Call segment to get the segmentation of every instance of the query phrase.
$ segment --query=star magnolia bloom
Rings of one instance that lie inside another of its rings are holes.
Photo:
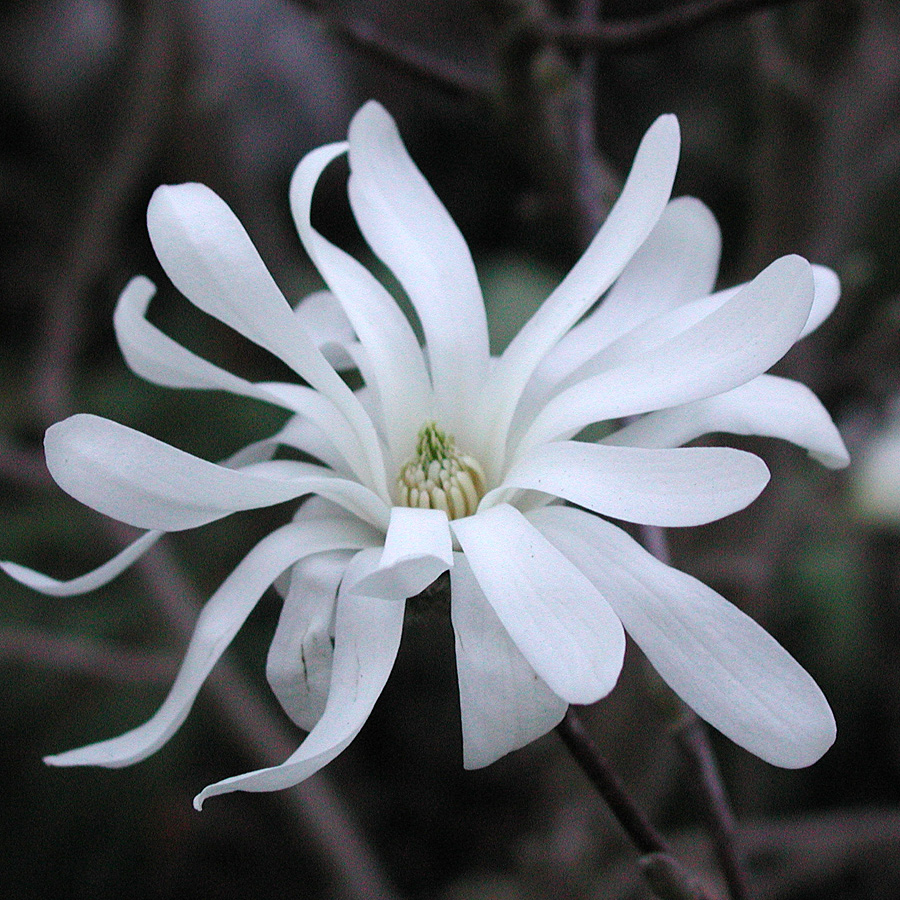
[[[626,629],[671,687],[705,719],[744,748],[779,766],[800,767],[819,759],[835,738],[830,707],[811,677],[758,625],[701,582],[658,561],[606,518],[664,526],[697,526],[749,505],[767,483],[768,469],[758,457],[735,449],[679,446],[710,431],[765,435],[792,440],[832,468],[847,464],[846,450],[827,413],[809,389],[764,372],[830,313],[839,295],[836,276],[793,255],[778,259],[747,285],[713,294],[721,238],[711,213],[694,198],[669,199],[680,147],[676,118],[659,118],[644,136],[620,198],[581,259],[499,358],[490,357],[484,305],[469,250],[454,223],[408,155],[388,113],[369,102],[354,116],[347,141],[315,149],[300,162],[290,186],[291,206],[301,239],[329,288],[289,306],[236,218],[220,198],[199,184],[159,187],[148,208],[148,230],[163,269],[188,300],[286,362],[307,384],[251,383],[212,365],[169,339],[144,318],[155,287],[141,276],[125,287],[114,316],[118,341],[132,370],[155,383],[182,388],[221,389],[277,404],[294,414],[280,432],[217,466],[106,419],[78,414],[47,430],[47,466],[63,489],[93,509],[151,531],[98,571],[63,583],[7,562],[5,571],[49,595],[75,594],[110,580],[164,532],[200,526],[234,512],[306,497],[292,521],[259,542],[207,602],[170,694],[153,719],[119,737],[48,758],[53,765],[127,765],[149,756],[178,729],[208,673],[269,584],[286,583],[284,606],[268,657],[268,680],[288,715],[310,734],[285,763],[212,784],[196,800],[232,790],[264,791],[295,785],[335,757],[359,732],[389,676],[400,642],[405,602],[449,568],[466,767],[481,767],[553,729],[570,703],[591,704],[612,690],[622,666]],[[345,152],[350,156],[349,200],[364,238],[404,286],[424,332],[424,348],[389,293],[364,267],[317,232],[310,222],[311,197],[323,169]],[[612,434],[598,443],[573,440],[586,426],[610,421]],[[358,368],[366,385],[354,393],[336,372]],[[318,463],[272,458],[280,446],[302,451]]]

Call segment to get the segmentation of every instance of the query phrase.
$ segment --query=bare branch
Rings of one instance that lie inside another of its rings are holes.
[[[496,93],[498,86],[493,80],[475,74],[469,69],[419,46],[385,33],[368,21],[339,16],[319,3],[312,2],[304,4],[320,15],[327,27],[333,29],[349,44],[411,75],[421,78],[439,88],[488,100]]]
[[[36,629],[4,627],[0,631],[0,661],[64,670],[69,673],[121,683],[169,685],[177,672],[178,662],[174,655],[157,652],[146,652],[106,646],[93,641],[50,635]]]
[[[657,13],[626,20],[618,20],[590,23],[552,17],[531,18],[524,24],[524,31],[533,41],[555,43],[567,49],[618,52],[638,50],[694,30],[713,21],[741,15],[760,9],[786,5],[799,0],[696,0],[696,2],[668,8]]]

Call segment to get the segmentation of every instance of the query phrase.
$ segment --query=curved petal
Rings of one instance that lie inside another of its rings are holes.
[[[311,259],[341,304],[366,352],[371,374],[371,386],[377,390],[389,426],[388,440],[395,459],[409,453],[417,431],[426,417],[430,402],[431,386],[422,351],[409,322],[385,288],[356,260],[323,237],[312,225],[310,217],[313,192],[320,175],[329,163],[346,150],[346,144],[334,144],[312,151],[303,158],[294,173],[290,187],[290,204],[299,235]]]
[[[568,704],[554,693],[537,674],[513,642],[485,597],[464,555],[457,554],[456,564],[451,571],[451,618],[454,631],[462,726],[464,768],[471,769],[482,767],[544,735],[558,724],[565,714]]]
[[[677,119],[670,114],[657,119],[644,136],[621,194],[605,222],[575,266],[509,345],[498,362],[490,398],[485,399],[494,410],[494,452],[500,456],[513,414],[524,389],[541,360],[614,281],[657,223],[669,199],[678,161],[680,138]]]
[[[809,674],[760,626],[717,593],[686,574],[662,564],[618,528],[598,518],[571,508],[549,507],[528,515],[537,528],[577,566],[607,597],[628,631],[666,682],[702,717],[739,745],[772,764],[789,768],[805,767],[820,758],[835,739],[835,722],[827,701]]]
[[[193,801],[198,811],[209,797],[236,790],[251,791],[279,790],[299,783],[335,758],[355,737],[367,719],[389,676],[399,648],[404,614],[404,604],[355,594],[355,582],[376,564],[378,551],[361,551],[351,562],[338,595],[335,624],[335,642],[330,689],[324,713],[298,750],[280,765],[225,779],[204,789]]]
[[[298,321],[236,216],[222,199],[204,185],[190,183],[156,188],[148,207],[147,222],[153,247],[166,273],[178,289],[195,305],[279,357],[338,407],[358,437],[363,454],[369,462],[371,484],[386,500],[388,493],[380,447],[372,425],[352,391],[335,372]]]
[[[226,371],[197,356],[160,331],[145,318],[149,303],[157,290],[152,282],[142,275],[131,279],[119,297],[113,319],[116,336],[122,353],[129,367],[139,376],[153,383],[169,387],[226,390],[239,395],[272,401],[253,384]]]
[[[334,617],[338,588],[351,558],[350,552],[338,551],[309,557],[295,564],[291,573],[290,585],[267,658],[266,673],[271,689],[292,721],[305,731],[311,731],[324,712],[331,678],[333,651]]]
[[[377,103],[369,100],[354,116],[349,127],[349,149],[350,177],[347,188],[354,215],[367,242],[397,277],[413,304],[424,331],[435,394],[447,427],[460,437],[471,423],[470,405],[480,391],[488,368],[489,352],[487,322],[482,295],[468,246],[448,213],[405,149],[392,117]]]
[[[813,280],[808,262],[797,256],[785,256],[770,265],[735,296],[695,325],[680,333],[658,347],[616,367],[593,376],[561,392],[547,404],[528,429],[517,452],[580,430],[592,423],[670,407],[727,391],[745,383],[768,369],[790,349],[806,323],[813,298]]]
[[[236,511],[264,507],[315,492],[328,498],[378,527],[387,527],[388,508],[379,497],[357,482],[337,477],[321,466],[291,461],[263,462],[236,471],[195,457],[137,431],[96,416],[80,413],[50,427],[45,436],[46,465],[59,485],[74,498],[100,512],[138,527],[167,531],[182,530],[210,522]]]
[[[607,603],[586,578],[513,507],[504,504],[450,523],[479,585],[501,623],[528,662],[554,693],[569,703],[589,704],[610,693],[622,667],[625,643],[621,624]]]
[[[375,571],[359,581],[356,589],[363,594],[385,598],[394,598],[401,601],[419,594],[454,563],[451,535],[447,515],[442,510],[399,507],[393,507],[381,558]]]
[[[541,363],[536,375],[548,384],[557,384],[605,346],[654,316],[664,313],[678,305],[708,295],[713,289],[718,269],[721,247],[721,234],[714,216],[702,202],[692,197],[680,197],[669,202],[649,237],[636,252],[594,312],[565,335]]]
[[[637,523],[672,526],[700,525],[723,517],[747,506],[758,496],[769,480],[769,472],[764,462],[752,454],[729,448],[648,449],[600,445],[574,441],[542,445],[513,466],[496,493],[501,496],[507,486],[545,492],[611,517]],[[488,495],[482,500],[482,507],[491,503],[492,497]]]
[[[345,348],[357,342],[357,337],[343,307],[331,291],[323,290],[313,292],[300,300],[294,308],[294,315],[332,366],[339,372],[355,368],[355,362]]]
[[[364,546],[368,540],[368,529],[360,524],[347,521],[326,528],[320,523],[286,525],[264,538],[243,560],[208,601],[201,612],[179,673],[168,696],[156,714],[144,724],[116,738],[45,758],[46,763],[57,766],[90,765],[121,767],[144,759],[164,744],[184,721],[202,684],[264,592],[281,572],[304,556],[341,548]]]
[[[840,297],[841,286],[839,278],[835,272],[828,267],[814,264],[812,268],[815,285],[815,296],[808,320],[801,334],[801,339],[819,327],[830,315],[834,309]]]
[[[368,470],[368,461],[362,451],[354,433],[347,427],[346,420],[332,401],[321,393],[303,385],[281,382],[262,382],[257,387],[262,390],[275,402],[284,407],[291,410],[314,425],[326,439],[329,445],[336,451],[342,462],[336,469],[348,468],[361,481],[365,481]]]
[[[662,448],[679,446],[703,435],[719,432],[780,438],[807,449],[814,458],[829,468],[842,468],[849,464],[849,455],[839,433],[827,411],[812,391],[801,383],[771,375],[761,375],[735,389],[703,400],[645,415],[604,439],[603,444],[624,446]]]
[[[164,532],[156,530],[147,532],[126,547],[110,560],[94,570],[76,578],[64,581],[55,579],[34,570],[11,561],[0,562],[0,569],[17,581],[46,595],[59,597],[72,596],[89,592],[108,583],[120,574],[157,542]]]

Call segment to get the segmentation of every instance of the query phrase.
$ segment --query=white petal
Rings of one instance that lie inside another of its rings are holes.
[[[618,528],[598,518],[571,508],[549,507],[530,514],[529,518],[606,596],[633,638],[663,678],[696,712],[738,744],[772,764],[790,768],[806,766],[819,759],[835,739],[835,722],[825,697],[808,673],[761,627],[718,594],[690,576],[660,563]]]
[[[514,508],[504,504],[450,523],[477,581],[501,623],[533,669],[559,697],[570,703],[589,704],[608,694],[616,682],[623,660],[625,643],[621,624],[607,603],[585,577]]]
[[[347,148],[345,144],[334,144],[311,151],[299,164],[292,178],[290,189],[291,208],[299,235],[310,257],[342,306],[366,353],[370,368],[371,386],[377,390],[388,426],[388,438],[396,460],[402,452],[406,454],[427,414],[431,393],[431,386],[421,348],[408,321],[386,289],[355,259],[324,238],[311,224],[310,215],[313,191],[324,168]]]
[[[842,468],[850,462],[847,450],[829,414],[812,391],[798,382],[770,375],[762,375],[733,390],[689,404],[648,414],[619,430],[604,440],[605,444],[638,447],[677,447],[703,435],[718,432],[779,438],[790,441],[808,450],[813,457],[829,468]]]
[[[233,328],[280,358],[314,387],[334,402],[358,435],[364,454],[369,461],[371,484],[385,499],[388,494],[380,448],[371,423],[352,392],[329,364],[301,325],[263,263],[245,230],[227,204],[207,187],[197,184],[158,187],[149,204],[147,218],[151,241],[162,266],[176,287],[199,308]]]
[[[332,366],[339,371],[347,370],[355,368],[355,363],[347,351],[347,347],[357,342],[357,336],[339,301],[330,291],[323,290],[314,292],[301,299],[294,309],[294,315]]]
[[[209,600],[201,612],[179,673],[168,696],[156,714],[144,724],[116,738],[45,758],[46,763],[61,766],[78,765],[125,766],[145,758],[164,744],[184,721],[202,684],[266,589],[283,570],[305,555],[366,544],[369,531],[363,526],[346,521],[328,530],[319,523],[286,525],[264,538],[236,568]]]
[[[336,406],[328,397],[308,387],[298,384],[279,382],[265,382],[258,385],[272,400],[289,409],[311,422],[322,434],[337,453],[343,462],[337,469],[349,468],[358,480],[366,482],[368,469],[368,461],[360,446],[357,436],[348,426],[346,420]]]
[[[55,579],[29,568],[10,561],[0,562],[0,568],[17,581],[46,595],[59,597],[83,594],[109,583],[156,543],[162,535],[163,531],[149,531],[130,544],[114,557],[96,569],[76,578],[64,581]]]
[[[501,495],[507,486],[541,491],[615,518],[638,523],[672,526],[698,525],[719,519],[745,507],[757,497],[770,479],[765,462],[752,454],[729,448],[648,449],[600,445],[581,442],[560,442],[540,446],[512,467],[497,493]],[[489,494],[482,502],[483,507],[493,499]]]
[[[313,556],[296,563],[291,572],[290,584],[267,659],[266,673],[269,684],[288,716],[302,729],[310,732],[324,712],[331,678],[333,651],[334,615],[338,588],[351,557],[350,553],[341,551]]]
[[[815,284],[815,296],[808,320],[801,334],[804,337],[819,327],[830,315],[834,309],[839,299],[841,290],[840,281],[836,273],[828,267],[813,264],[812,268]]]
[[[536,375],[550,383],[557,383],[605,346],[645,321],[678,305],[709,294],[714,286],[720,257],[721,235],[715,217],[703,203],[693,197],[680,197],[669,202],[651,234],[633,256],[596,310],[561,339],[544,360]]]
[[[348,468],[360,479],[368,479],[369,463],[361,449],[359,439],[333,402],[318,392],[298,384],[270,383],[251,383],[228,372],[195,355],[150,324],[144,316],[155,289],[148,279],[138,276],[129,282],[119,299],[114,316],[114,323],[119,344],[129,365],[137,374],[154,383],[176,388],[218,389],[276,404],[306,416],[331,437],[331,444],[336,447],[344,462],[336,468]],[[329,334],[318,334],[317,338],[329,340],[336,335],[330,333],[337,325],[333,311],[325,323],[330,329]],[[325,301],[318,299],[312,306],[319,309]]]
[[[503,443],[516,406],[525,387],[541,360],[614,281],[657,223],[669,199],[678,161],[680,138],[676,117],[667,115],[657,119],[642,139],[630,173],[620,196],[602,227],[578,262],[506,349],[496,367],[496,384],[487,400],[495,411],[495,440],[498,446]]]
[[[420,593],[453,564],[452,540],[447,515],[442,510],[399,507],[392,507],[382,555],[377,569],[358,583],[357,590],[365,595],[404,600]]]
[[[253,791],[279,790],[299,783],[335,758],[356,736],[368,717],[386,682],[394,663],[400,642],[405,605],[394,601],[361,596],[354,592],[355,581],[376,565],[379,551],[363,551],[351,562],[338,596],[335,626],[335,643],[330,690],[324,714],[296,752],[280,765],[229,778],[205,788],[195,799],[194,804],[198,810],[208,797],[236,790]]]
[[[773,263],[717,310],[662,345],[621,365],[593,376],[561,392],[548,403],[529,428],[521,443],[522,449],[575,432],[591,423],[679,405],[733,389],[767,370],[790,349],[806,323],[813,298],[813,279],[808,262],[797,256],[786,256]]]
[[[565,714],[568,704],[556,695],[537,674],[513,642],[485,597],[464,555],[458,554],[456,564],[451,571],[451,618],[454,629],[463,739],[464,766],[468,769],[483,767],[540,737],[556,726]]]
[[[333,500],[376,526],[387,527],[388,509],[376,495],[356,482],[338,478],[322,466],[290,461],[255,464],[236,471],[195,457],[136,431],[97,416],[78,414],[50,427],[45,438],[46,463],[53,477],[66,492],[95,510],[138,527],[171,531],[200,526],[236,511],[272,505],[314,492]]]
[[[408,154],[391,116],[378,104],[370,100],[356,113],[349,128],[349,158],[351,173],[347,190],[354,214],[366,241],[400,281],[416,310],[424,332],[437,403],[447,418],[445,425],[461,439],[469,422],[468,405],[477,397],[487,371],[489,355],[487,324],[482,296],[469,249],[453,220]]]
[[[114,327],[121,351],[130,368],[138,375],[156,384],[171,387],[227,390],[238,395],[267,399],[254,385],[200,358],[164,334],[145,318],[147,309],[156,289],[152,282],[141,275],[130,280],[120,296],[114,314]]]

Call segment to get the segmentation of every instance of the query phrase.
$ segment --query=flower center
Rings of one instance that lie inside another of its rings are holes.
[[[434,422],[427,422],[419,432],[415,456],[402,467],[397,479],[399,504],[403,506],[444,510],[450,519],[462,518],[473,514],[485,492],[485,477],[483,469],[475,458],[459,452],[452,436],[440,430]]]

